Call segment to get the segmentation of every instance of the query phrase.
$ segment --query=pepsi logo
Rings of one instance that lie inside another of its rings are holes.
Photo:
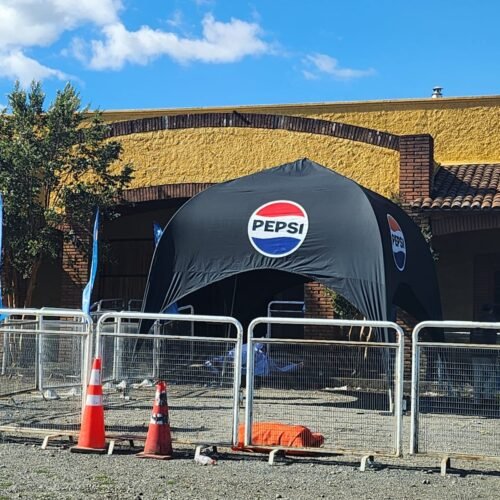
[[[282,257],[289,255],[296,251],[301,245],[306,237],[308,230],[308,217],[306,212],[303,207],[294,202],[285,200],[279,200],[267,203],[259,207],[251,216],[248,223],[248,233],[249,239],[253,247],[260,253],[266,256],[275,258]]]
[[[405,267],[406,261],[406,244],[405,240],[404,235],[400,226],[394,217],[388,214],[387,213],[387,218],[391,237],[392,253],[393,253],[394,261],[396,266],[399,271],[403,271]]]

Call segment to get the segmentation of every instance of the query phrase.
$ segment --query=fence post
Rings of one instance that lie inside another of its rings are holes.
[[[245,378],[246,384],[246,396],[245,419],[245,428],[244,445],[248,447],[251,443],[252,435],[253,411],[254,383],[254,356],[253,337],[254,319],[248,327],[247,336],[247,357]]]
[[[233,374],[233,424],[232,437],[233,445],[237,445],[238,441],[239,421],[238,417],[239,411],[239,399],[241,387],[242,357],[243,330],[240,324],[235,324],[237,332],[237,340],[235,348],[235,356],[233,368],[235,371]]]
[[[85,409],[86,402],[87,384],[89,382],[90,364],[92,362],[91,357],[92,337],[93,323],[89,324],[87,323],[86,327],[87,335],[82,338],[82,351],[81,360],[82,364],[81,373],[82,397],[82,405],[81,409],[82,413],[82,417]]]
[[[395,377],[395,401],[396,423],[395,444],[396,456],[398,457],[402,456],[402,405],[404,374],[404,334],[402,330],[399,328],[396,332],[398,339],[398,348],[396,356]]]
[[[5,375],[6,373],[6,369],[8,360],[9,338],[8,328],[6,328],[3,333],[3,343],[2,364],[1,375]],[[7,326],[9,318],[10,317],[6,316],[2,325]]]
[[[418,453],[418,435],[419,431],[418,427],[419,413],[419,384],[420,362],[420,348],[418,344],[418,338],[420,330],[417,326],[412,333],[412,362],[411,385],[411,419],[410,442],[410,454]]]
[[[152,376],[154,380],[157,380],[159,376],[159,364],[160,362],[158,353],[160,346],[160,340],[155,338],[153,342],[154,342],[153,347],[153,371]],[[157,337],[160,333],[160,326],[158,321],[155,321],[153,327],[153,335]]]
[[[43,337],[41,333],[40,334],[35,336],[35,347],[36,351],[35,356],[35,364],[36,368],[35,379],[35,387],[41,392],[43,392]],[[38,327],[40,332],[44,331],[44,323],[43,316],[39,316]]]

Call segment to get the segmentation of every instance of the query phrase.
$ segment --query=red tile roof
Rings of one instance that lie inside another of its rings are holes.
[[[464,165],[442,166],[435,173],[431,197],[415,199],[411,204],[412,208],[431,210],[483,210],[500,209],[500,164],[466,164]]]

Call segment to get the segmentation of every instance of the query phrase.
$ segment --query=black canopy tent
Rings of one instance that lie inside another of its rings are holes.
[[[143,310],[149,312],[165,311],[169,306],[209,285],[231,278],[239,280],[238,291],[258,291],[263,275],[273,276],[266,289],[271,293],[300,282],[317,281],[346,298],[369,320],[394,320],[397,305],[419,320],[441,319],[441,307],[434,263],[427,244],[417,226],[403,210],[389,200],[345,177],[307,159],[290,163],[210,187],[183,205],[169,222],[154,253],[144,297]],[[254,293],[245,293],[246,303],[251,310],[251,298]]]

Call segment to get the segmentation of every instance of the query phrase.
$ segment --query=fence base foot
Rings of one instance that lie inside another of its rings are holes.
[[[270,452],[268,462],[269,465],[274,465],[276,457],[277,458],[285,458],[285,451],[280,449],[275,449]]]
[[[134,448],[134,440],[129,438],[115,438],[109,440],[109,444],[107,452],[108,456],[113,454],[116,441],[128,441],[129,443],[130,448]]]
[[[45,450],[47,447],[50,439],[60,437],[63,435],[59,434],[54,434],[52,435],[48,435],[44,437],[41,447],[42,450]]]
[[[43,439],[42,446],[41,444],[41,449],[44,450],[46,449],[49,443],[49,440],[57,438],[59,438],[67,436],[70,443],[74,442],[73,436],[64,434],[65,433],[60,433],[56,434],[46,435]]]
[[[448,468],[450,468],[450,457],[443,457],[441,461],[440,469],[441,471],[441,476],[446,476]]]
[[[369,467],[373,467],[374,461],[374,456],[372,455],[366,455],[362,457],[359,469],[362,473],[363,472],[365,471],[367,466]]]

